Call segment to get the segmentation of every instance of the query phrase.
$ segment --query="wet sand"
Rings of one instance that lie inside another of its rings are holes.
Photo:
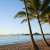
[[[23,43],[19,43],[7,45],[0,46],[0,50],[31,50],[32,46],[31,47],[31,42],[25,42]],[[50,50],[50,47],[46,46],[43,41],[44,40],[38,40],[40,41],[36,41],[36,44],[39,48],[39,50]],[[47,41],[50,45],[50,39],[49,39]]]

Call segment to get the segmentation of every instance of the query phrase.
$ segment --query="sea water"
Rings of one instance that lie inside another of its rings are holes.
[[[0,36],[0,45],[5,45],[18,43],[26,42],[30,42],[31,41],[30,36],[31,35],[4,35]],[[40,35],[35,35],[33,36],[35,41],[37,40],[41,40],[42,38],[42,36]],[[47,39],[50,39],[50,35],[45,35],[46,40]]]

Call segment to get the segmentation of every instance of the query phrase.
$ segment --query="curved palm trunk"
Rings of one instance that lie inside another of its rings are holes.
[[[39,18],[38,16],[38,21],[40,28],[42,37],[43,37],[44,42],[46,46],[50,46],[49,45],[46,40],[44,36],[43,31],[41,25]]]
[[[28,25],[31,38],[31,40],[32,50],[39,50],[39,49],[35,43],[34,39],[33,38],[32,32],[29,20],[28,14],[26,6],[26,1],[24,0],[24,4],[26,9],[26,16],[28,21]]]

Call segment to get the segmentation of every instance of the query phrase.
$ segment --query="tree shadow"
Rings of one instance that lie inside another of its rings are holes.
[[[50,47],[50,45],[45,38],[45,43],[47,47]]]
[[[47,46],[50,47],[50,44],[46,41]]]
[[[39,50],[39,47],[36,45],[34,45],[34,50]]]

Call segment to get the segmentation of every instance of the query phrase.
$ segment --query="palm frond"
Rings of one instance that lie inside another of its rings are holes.
[[[29,0],[29,1],[27,6],[31,6],[33,9],[34,7],[34,11],[35,9],[37,12],[37,10],[34,5],[34,1],[33,0]]]
[[[27,19],[23,19],[21,23],[26,22],[27,22]]]
[[[37,15],[39,15],[40,20],[43,23],[49,22],[50,23],[50,20],[49,20],[50,18],[48,19],[48,15],[46,19],[46,14],[50,13],[50,6],[47,5],[49,4],[50,0],[44,0],[43,4],[42,5],[40,0],[26,0],[26,7],[28,11],[28,16],[30,21],[31,20],[35,18],[37,19]],[[25,17],[26,16],[26,12],[25,11],[21,11],[16,14],[14,18],[18,18],[18,17]],[[26,19],[23,19],[21,23],[26,22],[27,21],[27,18]],[[24,2],[24,0],[21,0],[22,2]],[[39,9],[40,9],[40,12],[39,12]],[[42,6],[40,7],[40,6]],[[41,14],[40,13],[41,12]],[[25,8],[24,8],[25,9]],[[39,14],[40,14],[40,15]]]
[[[21,23],[26,22],[27,22],[27,18],[23,19]],[[33,18],[34,19],[35,18],[29,17],[30,22]]]
[[[38,11],[37,11],[33,8],[29,6],[27,6],[28,13],[29,12],[33,14],[37,14]],[[23,9],[25,9],[24,7]]]
[[[44,0],[42,5],[41,6],[40,10],[42,11],[46,9],[47,8],[50,1],[50,0]]]
[[[22,11],[18,12],[14,17],[14,18],[18,18],[25,17],[26,16],[26,12]],[[33,14],[29,13],[28,12],[28,16],[33,18]]]
[[[50,6],[49,6],[41,13],[43,14],[41,15],[46,14],[50,13]]]
[[[25,0],[19,0],[23,2]]]
[[[41,18],[41,22],[42,24],[45,23],[49,23],[50,26],[50,16],[47,17]]]
[[[35,8],[36,8],[38,11],[41,4],[41,1],[39,0],[33,0]]]
[[[42,25],[44,23],[48,23],[48,19],[46,17],[42,19],[41,20]]]
[[[25,17],[26,16],[26,12],[22,11],[18,12],[14,17],[14,18]]]

